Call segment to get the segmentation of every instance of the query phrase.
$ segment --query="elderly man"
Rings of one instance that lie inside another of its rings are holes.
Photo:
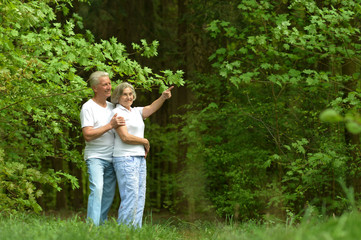
[[[94,97],[86,102],[82,107],[80,115],[82,130],[86,144],[84,152],[84,158],[86,161],[89,176],[90,194],[88,199],[87,218],[92,220],[95,225],[100,225],[107,219],[107,215],[114,199],[116,184],[116,179],[113,167],[112,160],[114,140],[114,132],[112,129],[125,125],[124,119],[116,115],[112,116],[113,104],[107,101],[107,98],[111,96],[111,82],[109,78],[109,73],[98,71],[91,74],[89,81],[91,87],[94,93]]]

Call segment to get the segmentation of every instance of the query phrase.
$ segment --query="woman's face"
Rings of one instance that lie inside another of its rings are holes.
[[[133,92],[132,92],[131,88],[125,88],[123,91],[123,92],[119,99],[119,104],[128,109],[130,109],[131,106],[134,100]]]

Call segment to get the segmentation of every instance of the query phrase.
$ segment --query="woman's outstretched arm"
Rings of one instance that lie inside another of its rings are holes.
[[[163,104],[167,99],[171,98],[171,91],[174,87],[175,86],[171,86],[171,87],[164,91],[161,96],[150,105],[147,106],[143,108],[143,112],[142,115],[143,119],[147,118],[157,111]]]

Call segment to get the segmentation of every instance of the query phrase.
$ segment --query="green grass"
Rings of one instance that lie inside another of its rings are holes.
[[[250,222],[239,224],[232,223],[212,222],[196,221],[192,223],[179,220],[174,218],[160,224],[156,224],[146,221],[142,229],[136,230],[124,226],[120,226],[113,220],[108,222],[100,227],[96,227],[86,223],[80,217],[75,216],[65,220],[56,217],[40,216],[29,214],[0,214],[0,240],[22,240],[26,239],[47,240],[57,239],[72,240],[80,239],[84,240],[91,239],[102,240],[131,239],[164,239],[168,240],[175,239],[219,239],[230,240],[234,239],[241,240],[330,240],[340,239],[344,240],[361,239],[361,213],[356,213],[344,214],[343,216],[326,220],[309,219],[299,224],[291,226],[286,224],[259,224],[254,222]]]

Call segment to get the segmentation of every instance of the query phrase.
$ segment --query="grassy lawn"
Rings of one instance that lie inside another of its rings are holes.
[[[237,224],[231,223],[196,221],[191,223],[179,220],[170,220],[163,223],[153,223],[149,219],[145,221],[143,228],[139,230],[130,229],[124,226],[119,226],[113,219],[98,228],[84,222],[83,218],[75,216],[65,219],[58,218],[53,216],[43,216],[28,214],[0,214],[0,240],[19,240],[30,239],[34,240],[53,239],[67,239],[71,240],[82,239],[110,240],[121,239],[164,239],[168,240],[175,239],[221,239],[230,240],[234,239],[241,240],[299,240],[303,239],[322,240],[340,239],[344,240],[353,239],[361,239],[361,213],[353,213],[345,214],[340,217],[324,220],[308,219],[301,223],[292,225],[282,224],[259,224],[252,222]]]

